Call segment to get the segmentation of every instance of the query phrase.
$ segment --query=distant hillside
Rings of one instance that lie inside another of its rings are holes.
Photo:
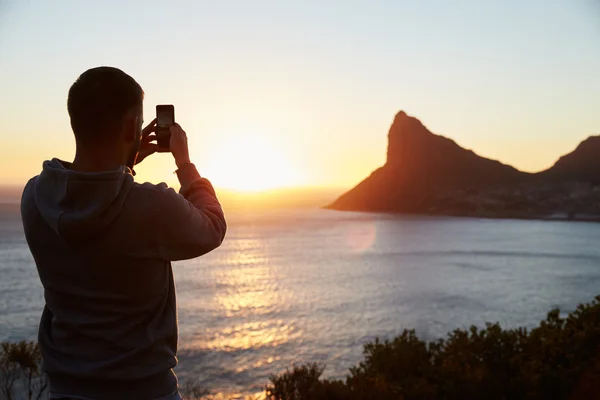
[[[572,152],[560,158],[550,169],[539,174],[546,179],[550,179],[554,181],[566,181],[591,182],[594,186],[600,184],[600,136],[591,136],[579,144],[579,146]]]
[[[400,111],[396,116],[389,130],[387,160],[384,166],[374,171],[371,175],[331,204],[328,208],[340,210],[486,216],[492,217],[545,218],[575,218],[596,219],[595,214],[600,220],[600,195],[596,186],[600,180],[600,137],[592,137],[583,142],[574,152],[561,158],[552,168],[537,174],[525,173],[497,161],[478,156],[472,151],[462,148],[450,139],[431,133],[419,120]]]

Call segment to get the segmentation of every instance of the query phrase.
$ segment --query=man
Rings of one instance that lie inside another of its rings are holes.
[[[22,217],[26,237],[44,289],[46,303],[39,328],[39,344],[43,359],[43,369],[48,374],[51,399],[180,399],[176,377],[172,370],[175,365],[178,338],[176,300],[171,261],[195,258],[217,248],[223,241],[226,231],[226,223],[222,209],[209,181],[201,177],[189,157],[186,133],[176,124],[171,127],[170,150],[174,158],[181,187],[180,195],[163,184],[135,183],[132,172],[133,165],[159,150],[154,142],[155,120],[143,129],[143,90],[133,78],[116,68],[100,67],[84,72],[70,88],[67,105],[76,142],[76,154],[72,163],[54,159],[44,162],[42,172],[27,183],[22,198]]]

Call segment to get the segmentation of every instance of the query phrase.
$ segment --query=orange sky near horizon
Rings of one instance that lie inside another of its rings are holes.
[[[350,188],[368,176],[372,171],[385,163],[388,130],[393,118],[393,112],[387,120],[373,122],[373,129],[364,128],[366,132],[374,132],[361,144],[361,132],[356,131],[346,140],[336,143],[337,137],[324,135],[313,144],[304,139],[311,136],[306,132],[317,127],[303,126],[277,126],[276,120],[249,123],[245,117],[235,117],[216,121],[214,125],[200,128],[207,133],[198,133],[193,129],[194,123],[186,125],[184,121],[179,121],[188,132],[191,157],[203,175],[209,178],[217,188],[250,193],[282,188],[307,187],[325,187]],[[68,116],[64,116],[60,133],[49,133],[47,137],[59,137],[40,146],[33,141],[26,140],[21,143],[2,143],[2,149],[11,148],[0,160],[0,184],[19,185],[24,184],[28,178],[39,173],[42,161],[54,157],[70,161],[74,154],[74,140],[68,124]],[[434,132],[454,139],[460,144],[483,156],[499,155],[498,159],[525,171],[536,172],[552,165],[560,156],[573,150],[580,140],[588,136],[584,134],[569,143],[563,140],[549,140],[545,143],[524,137],[517,142],[504,138],[497,138],[478,148],[463,144],[458,138],[443,134],[443,130],[437,131],[421,119],[425,126]],[[174,173],[175,167],[171,154],[155,154],[136,167],[136,180],[157,182],[163,181],[174,187],[179,186]]]
[[[324,135],[315,142],[309,141],[311,129],[318,130],[317,119],[302,124],[288,125],[284,118],[278,118],[259,120],[240,113],[212,120],[213,125],[206,125],[198,116],[188,124],[178,119],[188,133],[192,161],[196,163],[201,173],[210,179],[217,188],[250,193],[282,188],[307,187],[331,187],[345,189],[352,187],[385,163],[385,155],[387,147],[387,134],[394,115],[382,121],[373,121],[373,129],[367,129],[368,121],[362,121],[364,132],[374,132],[361,143],[362,132],[357,129],[348,135],[348,139],[337,143],[338,137]],[[74,142],[65,109],[60,133],[48,133],[47,138],[59,137],[36,148],[37,143],[27,140],[20,143],[1,144],[3,149],[12,148],[0,160],[1,179],[0,184],[20,185],[39,172],[43,160],[54,157],[70,161],[74,154]],[[518,142],[505,138],[497,138],[488,142],[493,148],[488,145],[477,148],[466,145],[454,137],[432,128],[425,120],[421,119],[425,126],[435,133],[447,136],[482,156],[506,155],[498,159],[526,171],[535,172],[550,166],[562,155],[572,151],[584,135],[569,142],[549,140],[545,143],[523,137]],[[156,182],[163,181],[174,187],[178,187],[171,154],[155,154],[136,167],[136,180]],[[193,126],[203,126],[202,133],[198,133]],[[332,130],[332,121],[322,124]],[[146,109],[154,110],[146,100]]]
[[[388,128],[399,109],[420,119],[431,132],[451,138],[461,146],[530,173],[548,168],[561,156],[573,150],[586,137],[600,133],[600,113],[596,112],[600,93],[600,29],[597,23],[600,9],[588,0],[546,2],[537,0],[525,3],[515,0],[466,1],[457,6],[441,0],[430,3],[384,0],[380,2],[353,1],[341,7],[334,1],[277,2],[202,1],[168,5],[154,0],[51,3],[36,0],[0,4],[0,73],[2,130],[0,134],[0,184],[22,185],[40,171],[43,160],[56,157],[72,161],[75,147],[66,109],[67,89],[84,70],[99,65],[117,66],[135,78],[145,90],[145,120],[152,120],[156,104],[175,104],[176,119],[188,133],[192,160],[216,187],[249,193],[285,187],[352,187],[385,163]],[[172,157],[168,154],[153,155],[136,168],[136,180],[177,184]],[[160,29],[146,21],[165,20]],[[110,32],[104,22],[110,17]]]

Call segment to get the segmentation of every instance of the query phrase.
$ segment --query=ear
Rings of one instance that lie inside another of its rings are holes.
[[[138,133],[138,122],[139,118],[138,116],[129,114],[125,117],[123,125],[123,131],[124,129],[123,136],[127,143],[132,143],[136,142]]]

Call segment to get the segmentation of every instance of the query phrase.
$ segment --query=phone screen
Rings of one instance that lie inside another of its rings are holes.
[[[168,127],[174,123],[174,106],[157,106],[157,125],[160,127]]]
[[[175,123],[174,112],[174,105],[156,105],[157,124],[157,128],[156,130],[158,147],[166,149],[169,147],[170,136],[169,127]]]

